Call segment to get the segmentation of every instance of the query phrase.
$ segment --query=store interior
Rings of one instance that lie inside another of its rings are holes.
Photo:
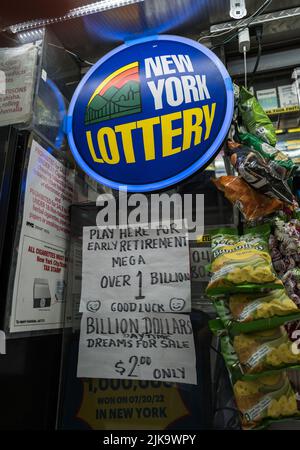
[[[247,14],[240,17],[239,7],[229,0],[104,0],[93,3],[89,0],[57,0],[45,3],[29,0],[22,6],[15,0],[1,6],[0,31],[0,70],[3,56],[23,46],[34,47],[35,64],[31,79],[32,100],[25,121],[2,123],[0,109],[0,176],[1,190],[0,213],[0,329],[6,332],[6,355],[0,355],[0,391],[2,416],[0,429],[73,429],[121,429],[125,425],[129,429],[168,429],[172,430],[241,429],[240,415],[235,403],[230,378],[221,353],[219,337],[212,334],[207,323],[217,315],[205,290],[209,279],[202,271],[191,280],[192,321],[196,354],[197,385],[164,383],[159,386],[148,380],[130,381],[126,380],[84,379],[76,377],[80,322],[79,310],[82,264],[82,227],[94,225],[99,209],[95,202],[99,194],[111,194],[117,199],[118,193],[107,186],[98,183],[76,164],[65,134],[67,112],[72,97],[81,79],[98,60],[121,44],[160,34],[168,34],[193,39],[213,51],[223,63],[235,84],[246,87],[254,95],[274,126],[278,149],[299,167],[294,172],[292,189],[296,200],[300,201],[300,2],[296,0],[246,0]],[[63,315],[60,324],[52,329],[22,331],[16,320],[13,324],[15,280],[19,273],[18,256],[21,251],[20,238],[23,232],[26,190],[29,178],[30,150],[33,141],[37,142],[63,167],[72,181],[72,200],[69,205],[70,227],[65,256],[68,261],[61,300]],[[214,186],[210,179],[235,173],[224,146],[206,169],[163,191],[170,194],[204,194],[204,215],[205,235],[214,227],[232,226],[240,230],[245,222],[239,209],[224,197],[223,193]],[[152,391],[164,396],[169,416],[156,417],[151,422],[104,416],[99,404],[99,395],[104,392],[109,396],[135,393],[150,395]],[[299,420],[290,417],[287,421],[274,421],[268,426],[272,429],[300,429]],[[239,31],[249,29],[250,39],[246,47],[239,46]],[[206,252],[208,243],[192,241],[190,245],[199,252]],[[300,379],[296,372],[291,375],[296,386],[300,389]]]

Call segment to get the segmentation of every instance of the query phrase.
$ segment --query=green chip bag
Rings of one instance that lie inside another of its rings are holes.
[[[245,126],[249,133],[253,134],[272,146],[275,146],[276,142],[276,136],[274,127],[271,121],[255,97],[248,91],[244,87],[240,88],[239,107],[239,112],[240,112],[243,124]]]
[[[293,344],[289,339],[283,326],[272,329],[248,334],[241,334],[233,337],[233,346],[242,367],[244,373],[255,373],[264,372],[268,370],[281,369],[300,364],[300,354],[296,344]]]
[[[233,337],[226,333],[221,336],[221,352],[233,380],[240,379],[253,379],[263,374],[267,375],[272,372],[289,368],[300,368],[300,353],[296,344],[289,340],[288,334],[283,326],[271,329],[248,334],[242,333]]]
[[[291,320],[300,320],[300,311],[296,304],[287,295],[284,289],[279,290],[273,290],[264,294],[242,293],[236,294],[232,294],[226,297],[215,298],[213,304],[224,326],[230,329],[232,333],[245,332],[245,333],[274,327],[281,325]]]
[[[290,418],[299,418],[300,413],[297,399],[297,395],[290,382],[288,375],[286,371],[282,371],[267,376],[263,376],[253,380],[239,380],[234,383],[233,387],[235,399],[239,410],[241,414],[242,427],[245,429],[251,429],[265,426],[279,419]]]
[[[210,269],[212,276],[206,291],[207,295],[214,296],[238,292],[255,292],[273,289],[283,289],[282,281],[278,279],[273,269],[270,255],[268,249],[269,226],[262,226],[250,229],[242,236],[238,236],[234,234],[232,229],[227,230],[223,229],[215,232],[212,237],[212,261]]]

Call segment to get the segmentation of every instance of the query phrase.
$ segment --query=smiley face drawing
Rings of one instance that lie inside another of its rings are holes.
[[[170,301],[170,307],[171,311],[176,312],[182,311],[185,305],[185,300],[181,298],[171,298]]]
[[[86,305],[86,309],[90,312],[96,312],[100,309],[101,305],[101,302],[97,300],[89,300]]]

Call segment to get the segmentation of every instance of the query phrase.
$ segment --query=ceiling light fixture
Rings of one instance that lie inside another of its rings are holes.
[[[44,28],[38,28],[40,29],[35,29],[28,31],[24,31],[17,34],[17,37],[22,44],[23,44],[36,41],[42,39],[44,32]]]

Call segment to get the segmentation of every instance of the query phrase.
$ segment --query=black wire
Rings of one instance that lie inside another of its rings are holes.
[[[216,352],[217,354],[223,358],[223,357],[222,353],[218,350],[212,345],[210,345],[210,348]]]
[[[219,43],[212,47],[211,46],[211,50],[213,50],[218,47],[226,44],[235,38],[238,34],[249,26],[260,13],[261,13],[269,6],[272,1],[273,0],[269,0],[268,2],[263,4],[253,15],[251,20],[236,32],[231,36],[224,41]]]
[[[219,412],[226,410],[230,411],[234,413],[230,419],[226,422],[225,429],[240,429],[241,412],[237,408],[224,406],[225,407],[217,407],[216,409],[217,396],[216,396],[213,402],[213,414],[215,418],[216,413]],[[223,374],[222,366],[220,366],[218,372],[217,376],[215,377],[213,385],[214,385],[216,392],[218,392],[218,388],[222,372]],[[218,355],[222,357],[221,360],[223,364],[223,368],[225,366],[223,357],[222,353],[211,344],[210,343],[210,348],[215,351]]]
[[[261,37],[259,37],[258,40],[258,50],[255,65],[252,72],[251,77],[249,81],[249,86],[251,86],[252,85],[255,78],[255,75],[258,68],[262,52],[262,48]]]
[[[91,66],[94,65],[93,63],[82,58],[77,54],[75,52],[71,51],[68,49],[62,46],[54,44],[55,43],[48,43],[48,45],[65,51],[67,53],[71,55],[76,60],[82,64],[89,65]]]
[[[258,50],[256,62],[252,72],[252,75],[253,77],[256,72],[260,61],[262,50],[261,39],[259,39],[258,48]]]
[[[225,365],[222,353],[211,344],[210,343],[210,347],[218,356],[217,361],[220,363],[216,363],[216,370],[214,375],[213,384],[216,393],[218,392],[221,378],[222,374],[224,374],[224,369]],[[215,395],[213,401],[213,410],[214,408],[214,411],[218,401],[217,396],[218,395]]]
[[[253,15],[251,20],[240,29],[232,36],[230,37],[221,44],[222,45],[223,45],[229,42],[241,32],[239,31],[242,31],[248,27],[260,13],[261,13],[269,6],[272,1],[273,0],[269,0],[268,2],[263,4]]]

